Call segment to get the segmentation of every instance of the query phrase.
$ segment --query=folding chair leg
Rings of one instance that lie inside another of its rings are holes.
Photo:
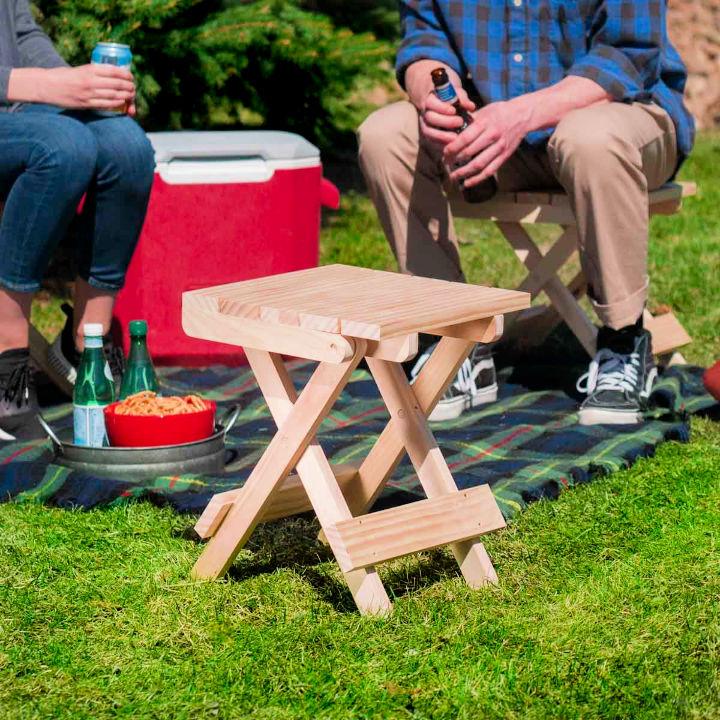
[[[318,442],[313,439],[297,463],[296,470],[321,525],[325,528],[338,522],[353,518],[331,466]],[[295,388],[280,355],[246,348],[248,360],[274,419],[279,426],[289,417],[297,400]],[[358,607],[363,614],[383,614],[392,610],[392,604],[375,569],[368,567],[344,573],[345,578]],[[356,356],[362,357],[363,344],[357,341]],[[332,548],[335,553],[339,548]]]
[[[391,418],[374,445],[357,470],[357,475],[352,483],[346,487],[345,498],[354,516],[367,513],[376,501],[405,454],[403,442],[395,427],[395,421]],[[426,417],[430,414],[474,346],[475,342],[449,336],[441,338],[436,349],[421,370],[413,385],[413,391]],[[318,535],[321,542],[328,543],[323,531]]]
[[[554,306],[591,357],[595,354],[597,330],[580,306],[570,290],[562,282],[554,272],[549,272],[549,261],[543,262],[544,257],[531,237],[519,222],[496,222],[497,226],[531,273],[531,277],[524,283],[532,289],[535,283],[531,278],[535,268],[540,267],[547,276],[541,288],[550,299]],[[570,237],[577,231],[569,226],[561,238],[562,244],[557,250],[557,259],[553,253],[551,260],[560,259],[567,250]]]
[[[511,330],[505,334],[515,337],[521,337],[526,340],[530,340],[531,345],[540,345],[547,337],[562,321],[562,317],[554,306],[550,304],[545,306],[537,306],[525,311],[518,312]],[[566,287],[578,303],[586,293],[587,283],[583,271],[579,270]],[[527,337],[531,332],[532,338]]]
[[[403,456],[405,449],[391,419],[365,459],[357,469],[357,475],[345,490],[345,498],[354,515],[367,513],[378,498]],[[413,392],[425,415],[429,416],[474,346],[477,340],[460,337],[454,333],[459,329],[454,325],[451,332],[449,328],[440,328],[443,335],[427,363],[422,368],[413,385]],[[487,329],[493,339],[497,339],[502,332],[503,316],[486,319]],[[327,542],[322,531],[319,536],[320,542]],[[477,338],[478,329],[475,325],[472,335]],[[431,332],[438,332],[437,327]]]
[[[225,573],[262,518],[263,513],[269,506],[273,495],[310,445],[318,428],[341,392],[363,355],[364,343],[360,342],[353,357],[339,364],[320,363],[298,399],[292,407],[246,482],[242,493],[229,511],[193,568],[192,575],[197,578],[217,578]]]
[[[427,424],[427,419],[408,382],[403,370],[399,365],[379,360],[368,359],[368,364],[393,419],[393,426],[407,452],[429,499],[450,493],[457,493],[458,489],[443,456]],[[476,588],[490,583],[497,584],[497,575],[482,543],[474,539],[450,545],[463,575],[470,586]],[[452,366],[446,368],[448,375]]]
[[[540,293],[548,281],[555,276],[563,266],[578,249],[578,239],[576,227],[566,226],[563,231],[548,251],[538,259],[528,253],[525,263],[531,270],[525,280],[518,286],[517,290],[527,292],[534,298]]]
[[[388,480],[400,462],[405,452],[405,447],[395,419],[391,417],[390,421],[358,469],[358,477],[349,487],[346,496],[349,506],[355,515],[368,512],[384,488]],[[429,359],[420,372],[413,385],[413,391],[423,413],[428,417],[474,346],[475,342],[451,337],[443,337]]]

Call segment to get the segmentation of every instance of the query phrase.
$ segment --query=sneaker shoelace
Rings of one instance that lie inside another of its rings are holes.
[[[588,371],[579,378],[576,385],[577,391],[589,395],[597,391],[611,391],[632,392],[637,389],[641,366],[639,353],[633,353],[626,355],[616,353],[611,350],[604,348],[599,351],[591,362]]]
[[[7,402],[15,401],[18,408],[29,398],[29,391],[32,380],[31,370],[28,364],[24,363],[15,367],[10,373],[3,393],[3,400]]]
[[[481,368],[476,365],[476,372],[471,361],[468,357],[463,363],[459,369],[454,383],[457,389],[462,392],[474,396],[478,391],[476,380]]]
[[[463,394],[469,394],[473,396],[478,393],[476,381],[479,374],[482,370],[482,366],[478,362],[474,367],[470,358],[467,358],[460,367],[454,380],[453,385],[457,391]],[[413,382],[437,346],[437,343],[428,348],[420,359],[413,368],[411,372]]]

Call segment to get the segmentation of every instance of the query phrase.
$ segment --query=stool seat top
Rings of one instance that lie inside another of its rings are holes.
[[[353,337],[377,340],[500,315],[529,307],[531,297],[527,293],[335,264],[186,292],[184,297],[212,312],[259,321],[272,325],[295,326]]]
[[[494,202],[533,205],[569,206],[569,200],[567,194],[560,188],[546,190],[509,192],[499,193],[487,202]],[[650,206],[673,200],[677,200],[695,195],[698,189],[695,182],[685,182],[670,182],[648,193],[648,197]]]

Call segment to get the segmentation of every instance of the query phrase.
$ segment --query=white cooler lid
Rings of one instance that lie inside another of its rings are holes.
[[[269,181],[276,170],[288,170],[320,166],[320,154],[317,148],[299,135],[278,131],[180,131],[147,134],[155,151],[156,171],[167,184],[199,184],[256,183]]]
[[[309,159],[320,158],[319,149],[300,136],[289,132],[273,131],[179,131],[171,132],[148,133],[148,137],[154,147],[156,163],[164,163],[179,159],[217,159],[253,157],[274,161]]]

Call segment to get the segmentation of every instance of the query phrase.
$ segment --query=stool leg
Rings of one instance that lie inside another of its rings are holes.
[[[543,275],[541,288],[547,295],[558,312],[566,322],[591,357],[595,354],[597,330],[580,306],[571,292],[554,273],[549,271],[549,261],[543,263],[543,256],[532,238],[519,222],[498,222],[496,224],[523,263],[528,268],[530,275],[523,284],[529,286],[531,290],[538,291],[534,286],[533,274],[536,267],[541,269]],[[568,246],[570,240],[576,233],[576,228],[568,226],[558,243],[562,243],[557,252],[550,255],[550,259],[558,259],[562,257]]]
[[[395,421],[392,417],[367,456],[358,469],[358,477],[346,492],[346,497],[352,511],[355,515],[368,512],[380,494],[405,453],[405,447]],[[430,414],[455,376],[458,370],[474,346],[474,342],[452,337],[443,337],[413,384],[413,393],[426,417]]]
[[[401,367],[397,364],[368,358],[368,364],[388,408],[397,432],[406,449],[428,498],[459,492],[444,458],[428,426],[426,418]],[[463,541],[450,546],[463,575],[470,586],[476,588],[490,583],[497,584],[497,576],[489,557],[482,544],[475,540]]]
[[[543,308],[537,307],[518,313],[513,324],[508,326],[513,329],[508,333],[511,337],[521,337],[530,341],[530,345],[539,346],[557,326],[564,320],[552,303]],[[566,287],[578,303],[587,292],[587,283],[583,271],[579,270]],[[526,326],[520,329],[516,326],[522,323]],[[534,310],[540,311],[531,315]],[[527,336],[531,333],[532,337]]]
[[[578,249],[578,239],[576,227],[563,227],[563,231],[548,251],[538,259],[534,257],[531,261],[529,252],[525,263],[532,262],[533,266],[525,280],[517,287],[517,291],[529,292],[532,298],[536,297],[544,287],[557,273]]]
[[[352,519],[351,514],[332,468],[319,444],[313,439],[297,463],[296,470],[321,525],[324,528],[343,520]],[[294,385],[280,356],[262,351],[246,349],[246,354],[273,417],[279,425],[285,421],[292,411],[297,400],[297,396]],[[344,573],[346,581],[360,611],[364,614],[383,614],[391,611],[392,605],[379,576],[373,567],[368,567]],[[356,355],[362,356],[361,341],[356,341]]]
[[[320,363],[297,400],[290,410],[246,482],[242,493],[234,503],[193,568],[192,576],[196,578],[217,578],[225,573],[242,547],[246,543],[271,501],[273,495],[299,460],[312,441],[317,430],[346,384],[351,374],[358,364],[364,351],[364,342],[353,357],[339,364]]]

